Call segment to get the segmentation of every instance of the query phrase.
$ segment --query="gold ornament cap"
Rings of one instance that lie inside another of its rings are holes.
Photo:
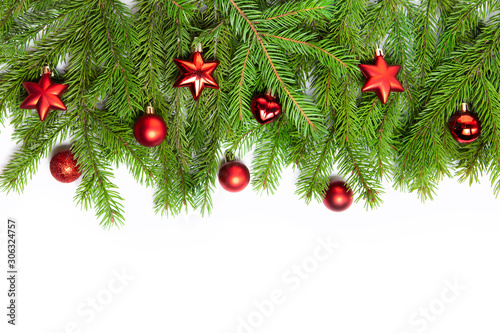
[[[47,66],[42,67],[41,72],[41,76],[48,74],[53,75],[53,74],[50,69],[50,67],[46,65]]]
[[[155,112],[155,111],[151,104],[149,104],[146,108],[145,113],[148,114],[154,114]]]

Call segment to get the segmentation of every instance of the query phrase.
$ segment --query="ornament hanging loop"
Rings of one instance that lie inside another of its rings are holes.
[[[198,43],[195,47],[194,45],[193,52],[194,53],[196,52],[203,53],[203,48],[201,43]]]
[[[53,74],[50,69],[50,67],[46,65],[47,66],[42,67],[41,72],[41,74],[42,76],[48,74],[53,75]]]
[[[154,108],[152,106],[150,102],[149,104],[146,108],[146,109],[145,113],[148,114],[154,114],[155,112],[154,113]]]
[[[375,54],[377,58],[379,56],[384,57],[384,53],[382,49],[383,48],[377,48],[376,50],[376,54]]]
[[[227,150],[224,155],[225,161],[225,162],[229,162],[237,160],[236,159],[236,157],[233,151],[229,150]]]

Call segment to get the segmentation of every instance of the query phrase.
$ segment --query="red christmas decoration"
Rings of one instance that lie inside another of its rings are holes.
[[[466,103],[462,103],[462,110],[456,113],[449,118],[448,125],[451,133],[453,137],[457,142],[462,143],[469,143],[474,141],[480,136],[481,130],[481,125],[478,117],[474,114],[469,111]]]
[[[142,145],[148,147],[154,147],[159,145],[163,142],[166,137],[167,133],[167,126],[164,120],[159,116],[155,114],[153,107],[149,106],[146,111],[146,114],[142,115],[136,122],[134,128],[134,135],[137,141]]]
[[[404,89],[396,77],[402,67],[398,65],[392,66],[388,66],[383,56],[382,52],[378,49],[375,59],[375,65],[360,64],[359,67],[363,74],[368,79],[362,88],[362,92],[372,91],[376,93],[379,99],[386,105],[390,92],[404,92]]]
[[[66,107],[59,97],[68,89],[68,85],[52,83],[50,78],[51,74],[47,66],[44,69],[44,73],[39,83],[28,82],[24,82],[23,85],[29,94],[29,95],[22,103],[20,107],[22,109],[36,109],[38,113],[40,120],[44,121],[50,110],[66,110]]]
[[[50,162],[50,171],[53,177],[58,181],[64,183],[69,183],[73,182],[79,178],[81,174],[77,165],[77,161],[74,157],[73,153],[69,150],[62,150],[53,156]]]
[[[251,104],[251,110],[254,117],[260,124],[266,124],[271,122],[278,118],[282,111],[282,106],[278,102],[275,97],[268,94],[262,94],[254,97]]]
[[[352,190],[348,188],[346,183],[340,180],[335,180],[330,183],[325,195],[323,202],[326,207],[331,210],[336,212],[340,212],[348,209],[351,205],[353,201],[353,194]]]
[[[243,190],[249,184],[250,178],[250,174],[248,168],[243,163],[236,161],[229,161],[222,165],[221,169],[220,167],[218,178],[221,185],[224,189],[230,192],[238,192]]]
[[[174,59],[175,64],[177,65],[181,72],[180,76],[174,84],[174,88],[185,87],[189,87],[195,101],[199,99],[204,88],[208,88],[219,89],[219,85],[211,75],[219,64],[219,61],[205,62],[200,51],[193,53],[190,61],[187,61],[178,59]]]

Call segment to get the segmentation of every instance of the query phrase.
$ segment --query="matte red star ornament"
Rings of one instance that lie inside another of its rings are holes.
[[[366,82],[362,88],[362,92],[366,92],[371,91],[375,92],[384,105],[385,103],[386,105],[390,92],[405,92],[403,87],[396,77],[402,67],[398,65],[388,66],[382,54],[377,54],[375,57],[375,65],[360,64],[359,67],[362,72],[367,79]]]
[[[174,84],[174,88],[185,87],[189,87],[195,101],[198,100],[204,88],[220,89],[212,74],[219,64],[219,61],[205,62],[200,52],[194,52],[191,59],[192,60],[188,61],[178,59],[174,59],[175,64],[180,68],[181,75]]]
[[[65,104],[61,101],[60,96],[68,89],[68,85],[52,83],[50,78],[51,74],[46,72],[38,83],[28,82],[24,82],[23,85],[29,94],[29,95],[23,102],[20,107],[22,109],[36,109],[38,113],[40,120],[44,121],[50,110],[67,110]]]

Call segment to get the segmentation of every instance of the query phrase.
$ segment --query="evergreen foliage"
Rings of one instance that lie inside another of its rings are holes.
[[[457,177],[459,181],[476,182],[482,173],[489,174],[495,195],[500,194],[500,0],[380,0],[374,3],[362,0],[137,0],[130,7],[117,0],[3,0],[0,7],[0,122],[15,129],[13,138],[20,146],[0,175],[1,190],[22,192],[40,164],[57,144],[70,139],[83,175],[74,200],[84,209],[93,208],[103,227],[120,226],[123,222],[123,201],[113,179],[113,167],[124,164],[138,183],[154,189],[154,208],[157,213],[175,215],[189,207],[210,213],[219,164],[225,151],[238,156],[253,153],[251,172],[253,190],[272,194],[277,189],[283,169],[293,166],[299,171],[296,194],[307,202],[322,199],[331,175],[342,176],[368,209],[382,203],[382,182],[388,180],[401,190],[416,191],[422,199],[432,198],[442,177]],[[45,122],[40,122],[35,111],[18,109],[26,95],[22,82],[37,81],[44,64],[56,68],[54,80],[70,85],[63,97],[68,111],[51,111]],[[188,89],[174,89],[173,84],[179,74],[172,58],[188,59],[198,44],[203,46],[205,59],[221,61],[214,75],[221,90],[206,89],[198,102],[194,102]],[[360,94],[364,79],[356,65],[372,62],[376,48],[383,48],[388,63],[403,66],[398,77],[406,92],[392,95],[384,106],[373,93]],[[168,125],[167,139],[159,147],[147,148],[136,143],[132,130],[134,122],[150,103]],[[466,145],[455,143],[447,129],[447,119],[459,110],[465,101],[482,121],[482,135],[476,142]],[[282,102],[284,113],[276,122],[261,126],[253,118],[249,105],[254,95],[268,92],[273,94]]]

